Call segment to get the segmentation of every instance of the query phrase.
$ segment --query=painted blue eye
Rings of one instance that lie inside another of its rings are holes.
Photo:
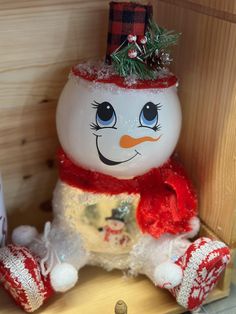
[[[157,125],[158,121],[158,109],[157,105],[156,105],[151,102],[149,102],[145,104],[141,111],[139,119],[140,123],[141,126],[146,127],[153,128]]]
[[[114,109],[110,103],[108,102],[103,102],[97,105],[96,121],[99,127],[103,128],[106,127],[114,127],[116,123],[117,120],[116,115]]]

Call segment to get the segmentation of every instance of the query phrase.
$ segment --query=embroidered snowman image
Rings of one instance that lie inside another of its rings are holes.
[[[12,238],[14,243],[0,250],[0,274],[7,273],[3,284],[17,302],[27,311],[31,312],[37,309],[55,292],[65,292],[80,283],[79,276],[80,269],[86,265],[100,266],[107,270],[119,269],[132,275],[145,274],[156,286],[169,290],[179,303],[188,310],[198,309],[219,279],[229,260],[229,250],[224,243],[206,238],[200,238],[192,243],[191,239],[197,235],[200,225],[197,215],[197,200],[196,193],[183,167],[173,155],[180,134],[182,119],[180,103],[177,92],[177,80],[175,76],[164,69],[154,78],[143,80],[132,75],[128,78],[119,74],[108,63],[80,63],[73,67],[58,103],[56,117],[57,132],[61,147],[57,154],[59,178],[53,194],[53,221],[46,223],[44,232],[40,235],[33,226],[21,226],[15,229]],[[150,7],[131,3],[123,3],[111,2],[111,9],[118,8],[118,18],[125,9],[124,19],[128,13],[144,12],[143,23],[148,20],[145,13],[150,12]],[[30,285],[20,280],[22,268],[28,276]],[[137,36],[130,36],[128,32],[123,37],[136,42]],[[148,72],[157,56],[156,52],[146,70]],[[113,51],[120,48],[109,42]],[[132,60],[126,60],[125,66],[131,65]],[[129,57],[133,59],[135,54],[128,51]],[[206,279],[210,284],[205,290]],[[145,36],[145,26],[141,35]],[[13,268],[19,264],[19,269]]]
[[[106,217],[106,221],[107,223],[102,229],[103,236],[103,240],[108,242],[113,246],[127,246],[127,244],[131,241],[131,237],[130,236],[125,230],[126,225],[125,224],[125,216],[128,214],[124,207],[122,208],[123,207],[119,208],[112,209],[112,214],[110,217]]]

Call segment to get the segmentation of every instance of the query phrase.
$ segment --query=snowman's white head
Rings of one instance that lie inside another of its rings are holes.
[[[129,178],[143,174],[152,168],[161,166],[172,154],[178,140],[181,126],[181,111],[176,88],[176,84],[165,88],[144,88],[140,89],[119,87],[113,83],[91,81],[71,75],[60,97],[57,112],[57,129],[60,142],[67,155],[74,163],[87,169],[96,171],[120,178]]]

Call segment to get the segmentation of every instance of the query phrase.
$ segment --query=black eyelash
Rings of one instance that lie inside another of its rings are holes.
[[[98,124],[94,123],[91,123],[90,126],[91,129],[97,131],[101,129],[101,128]]]
[[[96,102],[95,100],[92,104],[92,107],[95,109],[97,109],[100,104],[101,103]]]
[[[161,125],[159,124],[155,126],[154,125],[153,130],[156,132],[161,130]]]
[[[137,127],[142,128],[146,128],[154,130],[156,132],[161,130],[161,125],[159,124],[153,127],[151,127],[143,125],[140,125]]]
[[[159,102],[158,104],[154,104],[156,107],[158,111],[162,108],[162,106]]]

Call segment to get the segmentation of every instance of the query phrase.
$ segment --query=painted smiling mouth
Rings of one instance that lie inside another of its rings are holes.
[[[98,138],[99,136],[94,134],[96,137],[96,146],[100,160],[105,164],[111,166],[117,165],[123,163],[127,162],[131,160],[137,156],[137,155],[141,155],[136,149],[135,151],[135,155],[130,158],[126,160],[121,161],[117,161],[111,160],[105,157],[101,152],[98,146]]]

